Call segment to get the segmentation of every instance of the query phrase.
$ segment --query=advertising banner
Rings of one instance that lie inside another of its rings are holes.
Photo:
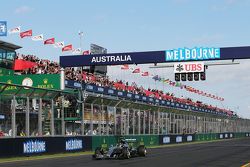
[[[138,52],[113,53],[106,54],[86,55],[85,56],[79,55],[60,56],[60,67],[71,67],[90,66],[94,65],[98,66],[103,65],[111,65],[134,64],[139,64],[156,63],[175,62],[198,61],[222,60],[243,59],[250,59],[250,45],[245,47],[229,47],[225,48],[205,47],[183,48],[160,51]]]
[[[48,89],[60,89],[60,75],[58,74],[38,74],[36,75],[16,75],[4,76],[0,76],[0,82],[3,82],[11,84],[16,84],[25,86],[29,86],[34,87]]]
[[[204,62],[186,62],[184,63],[174,63],[174,73],[181,73],[196,72],[204,72]]]
[[[7,22],[5,21],[0,21],[0,36],[7,36]]]
[[[88,136],[81,136],[77,137],[43,137],[21,138],[9,138],[1,139],[0,142],[0,157],[21,156],[30,156],[35,155],[46,154],[59,153],[77,151],[84,151],[91,150],[92,144],[92,137]]]

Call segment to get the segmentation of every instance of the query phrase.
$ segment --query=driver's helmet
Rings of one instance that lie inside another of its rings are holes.
[[[121,139],[120,142],[121,144],[125,144],[126,142],[126,140],[125,139]]]

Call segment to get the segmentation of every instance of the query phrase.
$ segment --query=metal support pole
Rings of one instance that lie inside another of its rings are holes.
[[[30,123],[29,125],[30,122],[29,121],[30,117],[29,119],[30,113],[30,108],[29,101],[29,97],[27,97],[26,101],[26,105],[25,120],[25,134],[28,138],[30,135]]]
[[[132,120],[133,128],[133,135],[135,135],[135,110],[133,110],[133,116]]]
[[[127,128],[126,134],[129,135],[130,123],[129,124],[130,120],[129,118],[130,112],[130,111],[131,110],[127,109],[127,123],[126,130]]]
[[[153,111],[153,134],[155,134],[155,111]]]
[[[62,103],[61,116],[61,125],[62,135],[65,136],[65,117],[64,112],[65,114],[64,109],[64,94],[62,98]]]
[[[16,136],[16,98],[17,97],[13,96],[12,111],[11,116],[11,120],[12,134],[11,134],[14,139]]]
[[[42,100],[40,97],[39,101],[39,105],[38,116],[38,135],[41,136],[42,136]]]
[[[140,117],[141,113],[140,115],[140,110],[137,111],[138,115],[138,133],[140,136],[141,132],[141,122]]]
[[[143,133],[145,136],[146,124],[145,120],[146,116],[146,112],[144,111],[143,111]]]
[[[116,107],[114,107],[114,135],[117,135],[117,128],[116,115]]]
[[[83,100],[82,105],[82,109],[81,122],[81,134],[84,135],[85,135],[84,131],[85,132],[84,120],[84,116],[85,104]]]
[[[160,126],[160,121],[161,123],[160,116],[160,111],[158,109],[157,114],[157,120],[158,118],[157,123],[157,133],[159,136]]]
[[[61,68],[60,71],[60,89],[63,90],[65,89],[65,73],[64,68]]]
[[[91,107],[91,112],[90,117],[91,115],[90,126],[90,134],[93,135],[93,113],[94,107],[92,102]]]
[[[149,112],[148,117],[148,134],[152,133],[151,132],[151,111],[147,111]]]
[[[54,101],[52,98],[51,103],[51,112],[50,125],[51,136],[54,136],[55,134],[54,120]]]

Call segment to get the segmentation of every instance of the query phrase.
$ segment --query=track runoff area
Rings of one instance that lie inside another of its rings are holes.
[[[84,166],[88,167],[112,167],[123,166],[136,167],[141,166],[146,167],[159,166],[190,167],[208,167],[212,166],[229,167],[238,167],[242,166],[245,167],[249,166],[250,158],[250,140],[246,138],[242,139],[232,139],[228,140],[203,143],[181,144],[173,146],[168,146],[148,149],[148,155],[145,157],[139,157],[123,160],[92,160],[91,154],[85,155],[74,156],[66,155],[64,157],[43,159],[37,160],[38,159],[30,160],[24,160],[8,162],[1,162],[0,165],[2,167],[14,167],[18,166],[29,167],[39,167],[50,166],[59,167],[63,166],[65,167],[69,166],[80,167]]]

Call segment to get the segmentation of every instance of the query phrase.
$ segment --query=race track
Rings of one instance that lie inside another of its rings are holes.
[[[185,145],[173,147],[169,147],[153,149],[148,150],[149,154],[146,157],[132,158],[128,160],[92,160],[90,155],[79,156],[38,160],[15,162],[1,163],[0,166],[3,167],[115,167],[119,166],[140,167],[180,167],[239,167],[249,162],[250,162],[250,139],[235,139],[231,140],[208,143],[198,144]]]

